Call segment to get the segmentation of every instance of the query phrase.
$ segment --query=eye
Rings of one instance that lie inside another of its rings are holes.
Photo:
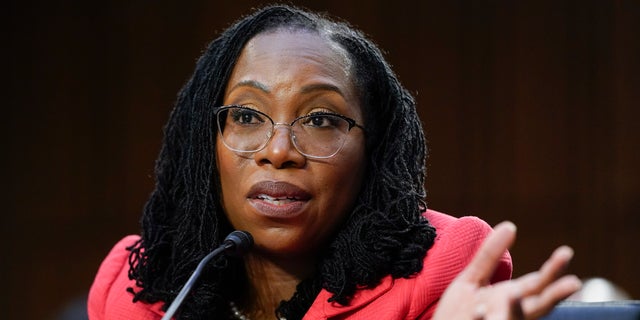
[[[255,125],[260,124],[265,122],[262,115],[256,111],[246,108],[237,108],[232,110],[230,115],[233,123],[240,125]]]
[[[302,119],[301,118],[302,125],[317,128],[328,128],[339,127],[340,125],[341,118],[333,114],[329,113],[322,112],[318,112],[310,115]]]

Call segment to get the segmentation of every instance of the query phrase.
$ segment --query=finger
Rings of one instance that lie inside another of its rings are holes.
[[[547,260],[536,274],[538,279],[525,283],[521,286],[524,296],[541,293],[540,292],[563,274],[574,254],[573,250],[567,246],[558,247]]]
[[[512,245],[515,240],[516,226],[508,220],[497,225],[494,229],[483,242],[481,246],[471,262],[460,275],[463,280],[482,285],[484,285],[493,273],[500,259],[506,250]]]
[[[542,279],[539,271],[535,271],[524,275],[510,281],[511,288],[511,295],[515,297],[520,298],[528,296],[534,294],[538,291],[541,284]]]
[[[527,320],[528,319],[536,319],[550,312],[557,303],[566,298],[581,288],[581,281],[574,275],[566,275],[550,284],[538,295],[530,296],[522,300],[522,308]]]
[[[508,320],[525,319],[520,297],[516,284],[512,281],[504,281],[490,287],[483,287],[486,291],[486,296],[485,303],[487,306],[487,312],[483,320]]]

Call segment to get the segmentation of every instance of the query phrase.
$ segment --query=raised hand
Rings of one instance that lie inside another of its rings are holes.
[[[522,276],[518,278],[489,285],[489,281],[501,256],[515,241],[516,227],[512,222],[502,222],[495,227],[493,232],[487,237],[471,262],[456,278],[447,289],[441,299],[433,319],[437,320],[462,319],[535,319],[547,313],[559,302],[579,289],[581,285],[580,279],[573,275],[562,276],[573,255],[573,251],[570,247],[564,246],[557,248],[539,270]]]

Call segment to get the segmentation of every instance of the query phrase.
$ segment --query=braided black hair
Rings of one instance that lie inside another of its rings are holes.
[[[214,110],[222,104],[225,87],[235,63],[246,43],[257,34],[278,29],[304,30],[317,33],[343,47],[349,53],[367,129],[366,138],[367,161],[364,182],[355,205],[343,226],[322,254],[316,274],[300,283],[293,297],[279,306],[276,313],[289,319],[301,319],[323,287],[332,293],[331,300],[345,305],[358,288],[375,286],[384,276],[408,277],[422,269],[423,258],[435,239],[435,230],[421,214],[426,208],[424,187],[426,148],[424,135],[413,98],[400,84],[379,49],[361,33],[343,22],[336,22],[322,15],[286,6],[270,6],[261,9],[231,26],[212,42],[198,61],[193,75],[179,93],[175,107],[166,126],[163,146],[156,164],[156,186],[144,209],[141,239],[131,247],[129,277],[135,280],[137,289],[129,288],[134,294],[134,301],[153,302],[164,301],[167,308],[200,260],[223,241],[223,237],[232,229],[221,208],[219,179],[215,161],[215,129]],[[223,258],[208,268],[181,308],[178,319],[200,319],[229,313],[228,301],[240,298],[239,288],[247,282],[242,261]]]

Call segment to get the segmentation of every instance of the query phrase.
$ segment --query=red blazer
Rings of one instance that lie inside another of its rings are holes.
[[[304,320],[319,319],[430,319],[434,312],[440,297],[453,278],[468,264],[484,238],[491,230],[490,226],[476,217],[455,218],[432,210],[426,210],[425,215],[432,225],[436,226],[437,236],[434,244],[425,257],[423,270],[409,279],[392,279],[390,275],[382,279],[380,284],[374,288],[358,290],[348,306],[326,302],[332,295],[325,290],[321,291],[305,316]],[[101,265],[89,293],[88,310],[90,320],[107,319],[160,319],[164,313],[160,310],[162,303],[148,304],[140,302],[132,303],[132,294],[125,291],[127,287],[135,287],[135,281],[127,279],[129,250],[124,249],[137,240],[139,236],[127,236],[115,245]],[[510,255],[506,252],[502,258],[491,280],[492,283],[511,278],[512,267]]]

